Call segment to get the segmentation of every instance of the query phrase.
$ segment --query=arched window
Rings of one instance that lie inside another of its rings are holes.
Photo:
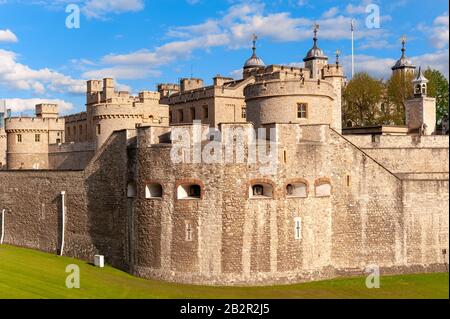
[[[201,186],[197,184],[185,184],[183,185],[179,185],[177,189],[177,198],[180,199],[200,199],[201,197]]]
[[[286,193],[287,197],[289,197],[306,198],[308,193],[307,184],[303,182],[293,182],[286,185]]]
[[[162,196],[162,192],[163,192],[161,184],[157,183],[149,183],[151,184],[147,184],[145,188],[145,197],[149,199],[154,198],[161,198]]]
[[[249,191],[249,198],[272,198],[273,196],[273,187],[271,184],[267,183],[255,183],[250,186]]]
[[[422,84],[422,94],[426,95],[425,94],[427,93],[426,90],[427,89],[426,84]]]
[[[332,189],[331,184],[328,179],[320,179],[316,181],[315,186],[315,191],[316,197],[324,197],[331,196],[331,191]]]
[[[421,88],[420,84],[417,84],[415,87],[415,94],[420,94],[421,90]]]
[[[137,190],[136,189],[136,183],[133,181],[129,181],[127,185],[127,196],[128,198],[132,198],[136,197]]]

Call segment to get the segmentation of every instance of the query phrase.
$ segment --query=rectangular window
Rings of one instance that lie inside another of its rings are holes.
[[[97,134],[100,135],[101,133],[101,125],[99,124],[97,124]]]
[[[298,106],[297,110],[298,114],[297,113],[298,118],[307,118],[308,114],[307,113],[307,109],[308,107],[306,103],[298,103],[297,108]]]
[[[81,138],[83,130],[81,124],[79,127],[79,131],[80,137]]]
[[[21,134],[17,134],[17,141],[18,143],[22,143],[22,135]]]
[[[56,139],[56,143],[59,144],[61,143],[61,139],[57,138],[59,139]]]
[[[172,115],[172,111],[169,111],[169,123],[172,123],[173,121]]]
[[[208,119],[209,117],[209,113],[208,106],[205,106],[203,107],[204,119]]]
[[[192,121],[196,119],[196,113],[195,108],[191,108],[190,111],[191,115],[191,119]]]
[[[294,228],[295,240],[300,240],[302,237],[302,230],[301,219],[300,217],[296,217],[295,219],[294,217],[294,223],[295,227]]]
[[[40,142],[40,134],[35,134],[35,142]]]
[[[182,108],[181,110],[178,110],[178,122],[183,122],[184,120],[184,116]]]
[[[241,118],[245,119],[246,117],[246,109],[244,106],[241,110]]]

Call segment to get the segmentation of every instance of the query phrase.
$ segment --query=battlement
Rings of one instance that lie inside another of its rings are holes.
[[[64,117],[66,124],[76,122],[83,121],[87,120],[87,113],[85,112],[79,112],[81,113],[72,114]]]
[[[160,99],[160,94],[159,92],[147,91],[143,91],[139,93],[139,102],[141,102],[143,103],[147,101],[159,101]]]
[[[37,106],[36,104],[35,110],[36,116],[40,118],[57,118],[58,116],[58,105],[56,104],[38,104]]]
[[[133,96],[127,91],[115,91],[114,80],[110,78],[104,78],[103,81],[103,86],[101,85],[102,81],[98,80],[93,80],[87,81],[87,104],[99,104],[104,103],[119,104],[123,104],[144,103],[151,100],[155,101],[159,101],[160,97],[160,92],[144,91],[140,92],[138,96]]]
[[[306,78],[310,78],[310,70],[306,68],[295,67],[291,66],[277,65],[270,65],[263,68],[252,69],[248,76],[254,76],[257,82],[258,81],[276,79],[289,79],[302,78],[302,77]]]
[[[421,136],[417,135],[378,135],[374,136],[370,135],[345,135],[345,138],[349,140],[360,148],[372,148],[376,149],[387,148],[399,149],[404,148],[449,148],[449,141],[448,136],[438,135]]]
[[[195,78],[184,78],[180,80],[180,86],[181,92],[189,91],[197,89],[204,87],[204,83],[203,79]]]
[[[327,64],[322,70],[322,74],[323,78],[332,77],[344,77],[344,70],[342,66],[334,64],[334,65]]]
[[[65,123],[64,118],[51,118],[29,117],[14,117],[5,119],[5,130],[7,133],[15,131],[45,130],[46,131],[53,128],[57,130],[64,130],[64,125]]]
[[[233,78],[220,76],[221,75],[217,75],[217,76],[213,78],[214,87],[215,86],[222,86],[227,83],[229,82],[233,82],[234,80]]]
[[[271,79],[263,81],[259,81],[245,88],[244,93],[247,100],[267,97],[280,96],[292,96],[296,95],[315,96],[325,96],[331,99],[335,99],[334,87],[330,82],[322,80],[312,80],[308,78],[300,78],[279,80],[275,79]]]

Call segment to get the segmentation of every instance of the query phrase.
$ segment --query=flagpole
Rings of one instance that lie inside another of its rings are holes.
[[[351,55],[352,55],[351,60],[351,75],[353,80],[354,74],[354,21],[352,18],[351,23],[351,47],[352,45],[351,52],[352,50]]]

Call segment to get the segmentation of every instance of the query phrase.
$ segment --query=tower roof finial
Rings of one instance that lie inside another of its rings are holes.
[[[402,47],[401,52],[402,50],[402,57],[405,57],[406,48],[405,47],[407,39],[406,35],[402,35],[401,39]]]
[[[256,43],[258,39],[258,35],[254,34],[252,36],[253,47],[252,45],[252,55],[246,62],[244,66],[244,69],[248,69],[258,67],[264,67],[265,65],[263,61],[256,55]]]
[[[252,37],[253,41],[253,46],[252,48],[253,52],[253,56],[256,57],[256,43],[258,39],[258,36],[255,34],[254,33]]]
[[[313,25],[314,35],[314,43],[316,43],[318,38],[317,39],[317,34],[320,27],[320,25],[316,22],[315,21]]]

